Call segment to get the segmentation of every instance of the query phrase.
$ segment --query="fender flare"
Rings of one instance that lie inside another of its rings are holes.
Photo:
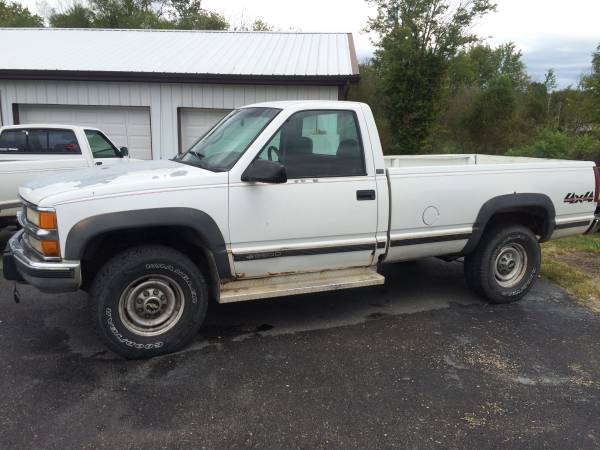
[[[202,211],[183,207],[169,207],[123,211],[96,215],[82,220],[73,226],[68,232],[65,249],[65,260],[81,260],[87,246],[91,240],[101,234],[114,231],[123,230],[140,229],[161,226],[181,226],[193,229],[199,236],[203,244],[213,255],[218,272],[221,279],[231,279],[231,270],[225,241],[219,228],[211,216]]]
[[[540,242],[548,241],[554,230],[556,213],[554,205],[551,199],[545,194],[533,193],[514,193],[491,198],[482,205],[473,226],[472,234],[461,254],[466,254],[471,253],[477,246],[490,219],[496,214],[502,213],[521,212],[530,213],[532,208],[538,208],[544,211],[544,228],[540,237]]]

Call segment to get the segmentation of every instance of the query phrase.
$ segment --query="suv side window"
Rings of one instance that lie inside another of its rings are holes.
[[[120,157],[120,153],[112,143],[100,132],[96,130],[84,130],[87,138],[94,158],[115,158]]]
[[[53,129],[40,129],[34,128],[28,129],[4,130],[0,136],[0,153],[5,154],[12,154],[16,153],[25,154],[82,154],[75,135],[72,130]]]
[[[307,178],[357,176],[366,175],[363,149],[356,116],[353,111],[339,110],[319,110],[317,111],[303,111],[292,115],[260,152],[258,159],[280,161],[286,168],[288,178]]]

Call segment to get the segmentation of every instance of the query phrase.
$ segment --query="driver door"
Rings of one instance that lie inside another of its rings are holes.
[[[258,154],[257,158],[278,161],[285,166],[288,177],[287,183],[277,184],[242,182],[230,184],[230,234],[235,272],[238,277],[260,277],[278,274],[367,266],[372,265],[376,246],[377,212],[375,173],[372,163],[366,158],[358,124],[357,112],[350,110],[320,110],[316,111],[301,111],[291,116],[281,127]]]

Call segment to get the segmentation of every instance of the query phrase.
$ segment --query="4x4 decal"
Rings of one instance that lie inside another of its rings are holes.
[[[563,202],[573,204],[577,203],[590,202],[594,202],[594,192],[586,192],[586,193],[582,195],[578,195],[575,193],[568,193],[565,197]]]

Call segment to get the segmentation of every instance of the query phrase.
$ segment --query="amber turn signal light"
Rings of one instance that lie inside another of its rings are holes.
[[[42,229],[52,230],[57,229],[57,225],[56,214],[55,212],[43,211],[39,211],[39,227]],[[54,242],[53,240],[48,242]]]
[[[44,256],[53,257],[59,257],[60,255],[60,251],[58,241],[48,240],[42,240],[41,243],[42,252]]]

